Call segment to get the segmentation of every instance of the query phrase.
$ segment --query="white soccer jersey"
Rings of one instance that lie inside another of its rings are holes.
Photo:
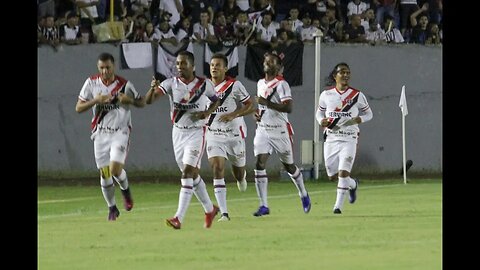
[[[233,112],[237,109],[237,101],[242,103],[246,101],[251,97],[241,82],[231,78],[226,78],[223,82],[219,83],[215,88],[217,96],[221,101],[221,105],[216,110],[209,118],[209,125],[207,133],[207,139],[223,140],[231,138],[246,138],[246,126],[243,117],[237,117],[229,122],[220,122],[219,119],[221,115]]]
[[[323,118],[329,118],[330,125],[325,130],[327,136],[326,141],[333,141],[337,140],[348,141],[358,140],[359,130],[358,124],[355,124],[347,126],[341,126],[347,121],[355,117],[365,115],[362,119],[362,123],[370,120],[373,114],[372,113],[366,98],[360,91],[350,87],[343,92],[338,91],[335,86],[322,92],[319,98],[319,105],[317,109],[316,118],[319,124]]]
[[[258,104],[257,113],[261,115],[261,119],[258,124],[257,128],[263,129],[273,136],[288,136],[294,134],[288,119],[288,114],[284,112],[280,112],[272,109],[267,108],[267,106]],[[267,82],[265,79],[260,79],[257,84],[257,96],[267,99],[275,103],[280,103],[292,99],[290,86],[284,79],[282,76],[277,76],[272,80]]]
[[[79,94],[79,99],[83,101],[87,101],[92,99],[99,94],[104,95],[111,94],[113,97],[110,103],[104,104],[97,104],[92,107],[93,115],[91,127],[94,134],[96,131],[110,133],[131,127],[131,112],[129,106],[130,105],[120,104],[116,95],[120,92],[123,93],[132,98],[137,99],[141,98],[140,94],[135,89],[132,83],[119,76],[115,76],[114,82],[107,86],[102,82],[101,75],[99,74],[90,77],[86,80]]]
[[[192,119],[192,113],[202,111],[206,111],[210,102],[217,100],[212,82],[203,78],[196,77],[190,82],[185,82],[179,77],[175,77],[164,80],[160,85],[160,89],[163,93],[169,95],[170,103],[170,114],[173,125],[180,129],[198,129],[204,127],[208,118],[204,119]]]

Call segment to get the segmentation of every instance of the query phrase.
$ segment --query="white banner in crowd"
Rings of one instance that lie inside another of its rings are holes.
[[[125,61],[129,69],[138,68],[143,68],[152,67],[152,47],[150,42],[143,42],[141,43],[122,43],[122,50]]]

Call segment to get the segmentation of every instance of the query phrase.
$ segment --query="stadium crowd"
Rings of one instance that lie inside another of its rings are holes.
[[[323,34],[322,41],[328,43],[366,43],[371,45],[389,43],[442,44],[442,0],[244,0],[113,0],[113,20],[123,22],[125,37],[121,42],[164,42],[176,45],[185,42],[232,45],[251,45],[256,44],[275,47],[281,44],[289,44],[297,42],[314,43],[314,34],[319,28]],[[52,46],[56,49],[63,43],[69,45],[97,43],[94,26],[110,21],[110,0],[37,0],[38,10],[37,39],[39,46],[43,44]]]

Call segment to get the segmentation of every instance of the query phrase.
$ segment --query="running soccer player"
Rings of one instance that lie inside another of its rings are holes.
[[[268,158],[275,151],[298,191],[302,204],[303,212],[308,213],[311,207],[310,198],[304,185],[303,176],[300,169],[294,164],[293,153],[293,129],[288,119],[288,113],[291,113],[293,103],[289,84],[284,80],[283,76],[279,75],[283,67],[281,58],[274,54],[267,54],[263,62],[265,75],[265,78],[259,80],[257,84],[257,97],[258,109],[255,115],[257,122],[257,126],[254,141],[254,153],[256,157],[255,181],[257,193],[260,203],[258,210],[252,215],[257,216],[269,215],[270,211],[268,206],[267,195],[268,177],[265,169]]]
[[[245,140],[247,134],[246,125],[244,121],[243,116],[254,112],[253,99],[249,94],[241,82],[225,75],[228,70],[228,60],[226,56],[222,54],[214,54],[211,59],[210,64],[210,71],[217,95],[220,100],[220,104],[216,111],[210,115],[207,132],[207,154],[209,162],[213,170],[214,176],[213,182],[214,186],[214,193],[222,215],[218,221],[226,221],[230,220],[227,207],[226,196],[227,192],[224,173],[225,167],[225,160],[229,159],[232,165],[232,173],[237,182],[238,189],[242,192],[246,191],[247,186],[245,166],[246,161]],[[237,108],[237,102],[244,105]]]
[[[153,77],[151,87],[146,95],[146,101],[148,105],[161,96],[168,95],[170,99],[170,115],[173,126],[172,135],[173,147],[177,164],[182,173],[178,207],[174,217],[166,219],[166,224],[175,229],[180,229],[191,200],[192,192],[201,203],[205,211],[205,220],[204,227],[209,229],[220,208],[212,203],[203,180],[199,174],[205,143],[206,122],[207,118],[218,106],[220,101],[216,95],[214,87],[210,80],[194,76],[194,55],[186,50],[178,53],[176,60],[176,67],[180,76],[167,79],[160,83]]]
[[[76,106],[76,112],[81,113],[93,107],[93,116],[91,124],[92,132],[91,138],[94,143],[94,149],[95,159],[97,167],[100,171],[100,179],[101,189],[105,200],[109,208],[108,221],[115,221],[120,213],[116,205],[114,193],[115,189],[113,179],[118,183],[123,196],[125,210],[130,211],[133,207],[133,201],[130,190],[126,172],[123,168],[125,163],[129,147],[129,143],[131,128],[131,116],[130,105],[137,107],[145,107],[145,100],[135,89],[131,82],[115,74],[114,57],[108,53],[103,53],[98,56],[97,67],[100,73],[87,78],[80,92]]]
[[[358,124],[366,122],[373,118],[373,114],[365,96],[362,92],[349,86],[350,74],[351,74],[349,66],[345,63],[340,63],[336,65],[327,78],[327,85],[333,85],[321,93],[319,99],[319,103],[316,114],[316,120],[324,129],[324,156],[326,171],[329,178],[333,182],[338,176],[337,194],[335,203],[333,210],[333,214],[342,214],[341,210],[343,206],[345,194],[349,190],[349,202],[353,204],[357,198],[358,180],[350,178],[350,173],[353,166],[356,154],[359,134],[359,129]]]

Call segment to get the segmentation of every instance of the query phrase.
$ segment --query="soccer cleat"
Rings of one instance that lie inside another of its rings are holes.
[[[114,206],[109,207],[109,211],[108,218],[109,221],[115,221],[116,219],[120,214],[120,213],[117,207],[115,206],[117,205],[112,205]]]
[[[210,228],[212,224],[213,220],[218,213],[220,208],[215,205],[213,205],[213,209],[212,212],[208,213],[205,213],[205,220],[204,227],[206,228]]]
[[[171,227],[175,229],[180,229],[181,227],[181,223],[178,219],[178,217],[172,217],[174,218],[166,219],[166,225]]]
[[[245,192],[247,188],[247,181],[244,179],[240,180],[242,181],[237,181],[237,186],[240,192]]]
[[[269,208],[262,205],[263,206],[260,206],[258,210],[254,213],[252,214],[257,217],[259,216],[268,215],[270,213]]]
[[[228,213],[223,213],[222,215],[218,220],[218,222],[229,221],[230,221],[230,219]]]
[[[301,198],[303,209],[305,213],[309,213],[310,209],[311,209],[311,205],[310,198],[307,192],[307,195],[305,197],[301,197]]]
[[[333,210],[334,215],[335,214],[341,214],[342,213],[340,209],[336,208]]]
[[[133,207],[133,200],[131,195],[130,190],[128,187],[126,190],[121,190],[121,192],[123,196],[124,202],[124,206],[126,211],[130,211]]]
[[[356,192],[359,184],[359,179],[357,179],[351,178],[355,181],[356,185],[354,189],[350,189],[349,192],[349,202],[352,204],[356,201],[357,197],[357,196]]]

